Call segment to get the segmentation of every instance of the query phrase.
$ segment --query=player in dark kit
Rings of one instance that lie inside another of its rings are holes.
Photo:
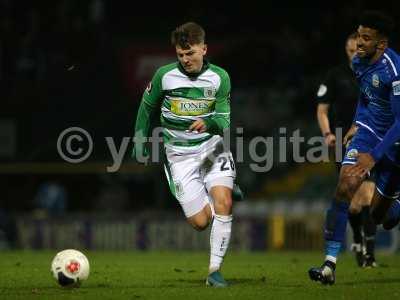
[[[345,145],[351,137],[356,128],[352,127],[354,112],[357,105],[358,93],[358,85],[354,74],[351,68],[351,61],[356,53],[357,45],[356,46],[357,33],[353,33],[346,40],[345,50],[347,55],[348,61],[329,70],[326,77],[319,87],[317,94],[317,114],[318,122],[325,140],[325,144],[333,149],[336,144],[343,147],[342,153],[345,153]],[[349,222],[352,228],[354,242],[350,248],[355,252],[357,262],[360,267],[376,267],[374,251],[376,229],[376,225],[370,216],[369,210],[375,186],[373,182],[367,178],[362,184],[351,201],[349,212]],[[335,157],[337,168],[340,172],[342,157]],[[345,137],[344,141],[340,140],[344,133],[348,133]],[[338,138],[335,134],[339,134]]]
[[[371,214],[376,224],[382,224],[385,229],[390,229],[397,225],[400,220],[400,203],[398,199],[400,192],[400,78],[400,56],[387,46],[389,37],[394,28],[393,21],[388,17],[378,12],[366,12],[361,16],[358,28],[357,53],[352,62],[352,67],[357,79],[360,89],[359,101],[355,117],[355,121],[359,128],[347,148],[345,157],[342,163],[335,199],[327,213],[325,230],[326,250],[326,258],[321,267],[309,269],[309,275],[312,280],[319,281],[324,284],[333,284],[335,280],[336,261],[345,233],[347,223],[349,203],[370,171],[374,168],[374,178],[376,186],[371,206]]]

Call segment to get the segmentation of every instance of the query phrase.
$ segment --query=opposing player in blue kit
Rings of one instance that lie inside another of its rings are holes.
[[[348,147],[343,161],[335,196],[330,207],[327,212],[325,228],[326,254],[325,261],[321,267],[314,267],[309,270],[310,279],[326,284],[333,284],[335,280],[336,261],[345,235],[348,215],[349,203],[365,178],[373,168],[376,186],[371,205],[371,215],[376,224],[383,224],[384,229],[391,229],[400,222],[400,204],[399,199],[400,190],[400,58],[398,54],[388,47],[389,34],[393,32],[394,26],[393,21],[387,16],[375,11],[362,13],[357,31],[357,53],[352,62],[352,67],[357,79],[360,90],[359,101],[354,121],[353,130],[355,134]]]

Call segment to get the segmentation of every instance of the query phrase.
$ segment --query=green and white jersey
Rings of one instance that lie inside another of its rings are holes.
[[[158,69],[145,91],[142,99],[137,118],[135,129],[135,136],[139,132],[147,137],[150,126],[150,114],[161,107],[160,111],[163,130],[164,141],[166,145],[185,146],[195,146],[200,144],[215,135],[222,135],[224,129],[228,128],[230,124],[230,105],[229,101],[230,91],[230,78],[226,71],[215,65],[205,62],[201,71],[196,76],[186,73],[180,64],[177,62],[162,67]],[[207,132],[202,133],[190,132],[188,130],[189,126],[200,117],[205,121],[207,128]]]

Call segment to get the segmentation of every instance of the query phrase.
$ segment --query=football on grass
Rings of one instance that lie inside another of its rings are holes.
[[[84,281],[88,278],[90,269],[89,262],[87,258],[84,254],[77,250],[72,249],[68,249],[57,253],[52,262],[51,267],[51,271],[53,276],[60,285],[64,287],[79,287],[83,281]]]

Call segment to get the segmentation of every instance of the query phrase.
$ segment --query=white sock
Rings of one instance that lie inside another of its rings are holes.
[[[325,261],[329,261],[335,264],[336,264],[337,260],[337,258],[333,256],[328,255],[325,257]]]
[[[232,220],[233,218],[231,214],[227,216],[215,214],[211,230],[210,237],[210,260],[209,271],[210,273],[220,269],[222,263],[228,247],[231,235]]]

